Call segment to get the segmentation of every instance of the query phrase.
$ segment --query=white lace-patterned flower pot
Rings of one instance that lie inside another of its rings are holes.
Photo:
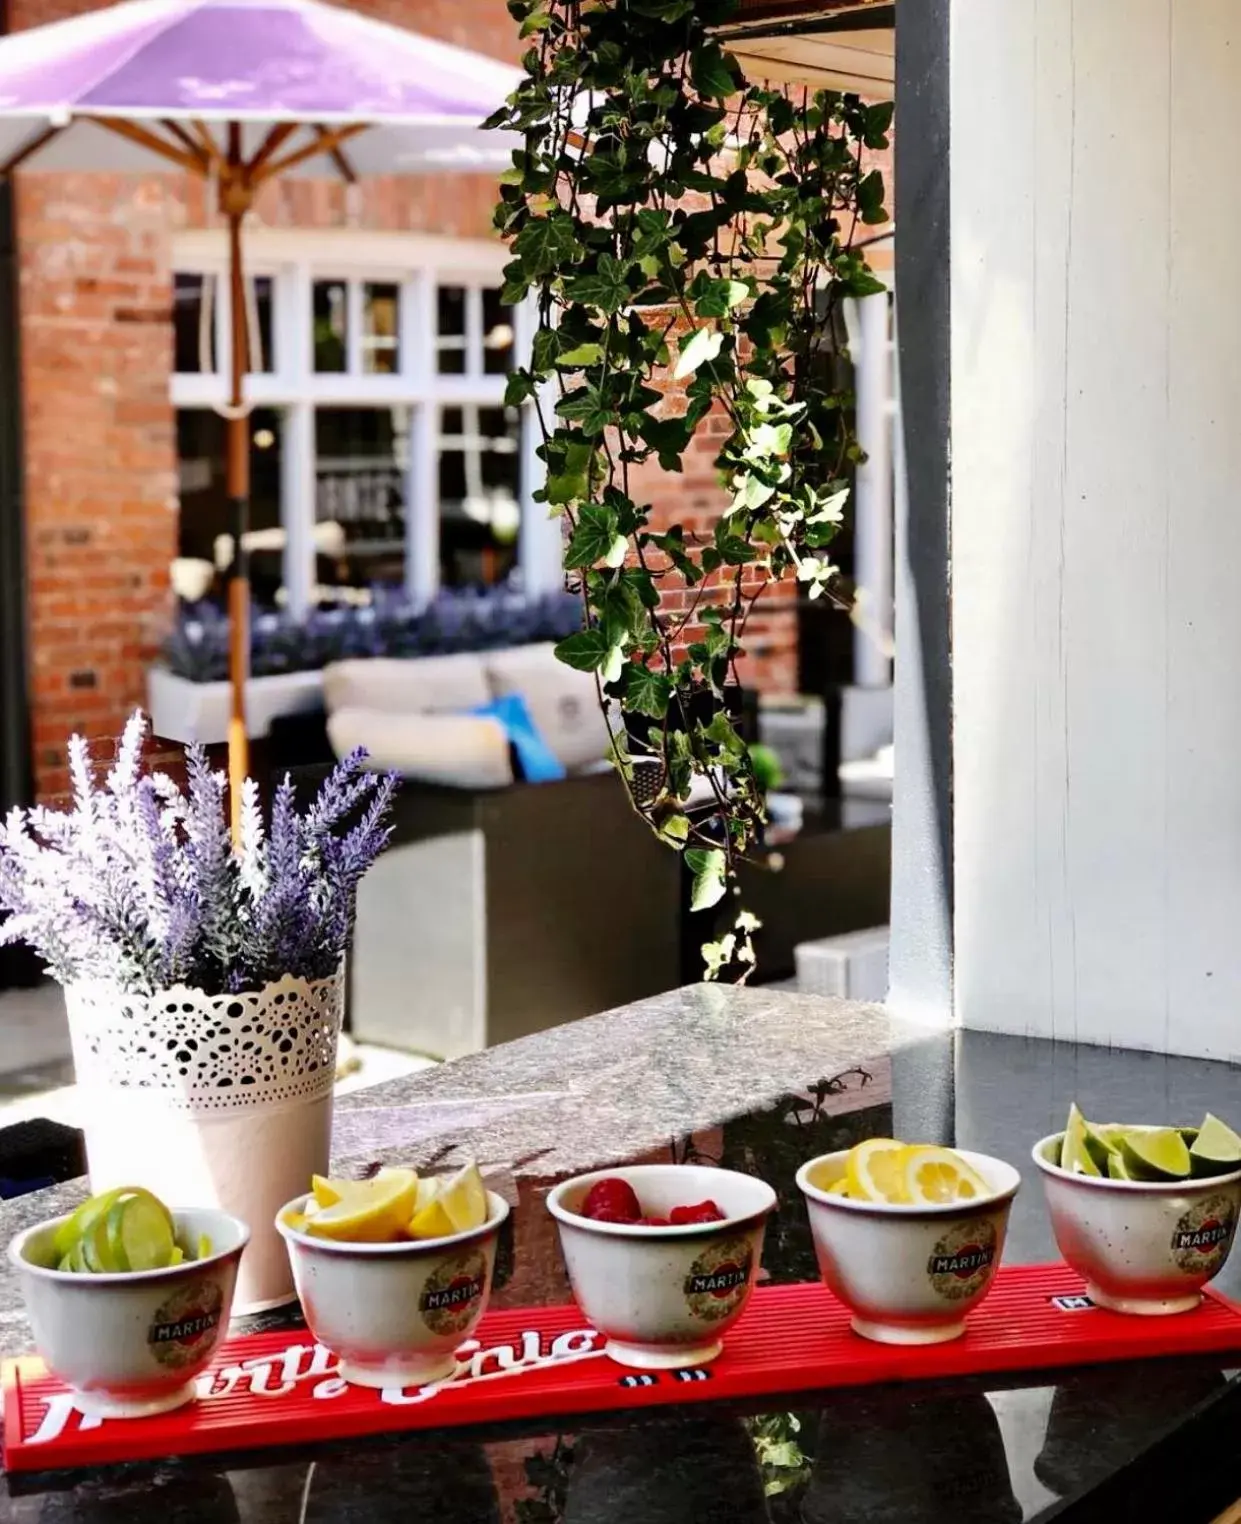
[[[84,984],[65,988],[77,1082],[83,1102],[85,1139],[92,1192],[127,1185],[147,1187],[173,1208],[220,1207],[247,1222],[252,1236],[240,1266],[234,1311],[255,1311],[291,1300],[294,1293],[287,1253],[273,1226],[278,1207],[307,1189],[311,1174],[328,1170],[337,1044],[343,1010],[344,966],[334,976],[313,982],[287,975],[256,992],[211,996],[181,985],[144,998]]]

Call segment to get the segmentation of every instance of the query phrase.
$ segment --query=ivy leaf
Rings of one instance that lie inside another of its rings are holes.
[[[542,327],[535,333],[532,343],[532,363],[534,371],[542,373],[548,372],[556,361],[560,342],[557,330],[550,327]]]
[[[679,380],[695,373],[702,364],[716,360],[724,345],[724,334],[716,329],[698,328],[681,346],[677,363],[672,378]]]
[[[745,283],[729,279],[708,279],[702,283],[701,294],[697,295],[694,303],[697,316],[705,318],[720,318],[726,316],[750,295],[749,287]]]
[[[725,857],[722,850],[715,848],[706,849],[690,848],[684,854],[686,864],[693,877],[691,900],[691,910],[696,911],[706,909],[716,904],[723,898],[726,891],[725,872]]]
[[[628,282],[628,266],[610,254],[601,254],[598,260],[596,270],[575,276],[565,282],[565,295],[570,301],[596,307],[609,315],[619,311],[630,302],[632,295]]]
[[[667,675],[643,665],[631,664],[628,669],[624,700],[626,709],[661,720],[667,713],[673,689],[671,681]]]
[[[682,814],[673,814],[661,822],[658,828],[658,834],[661,839],[670,844],[683,844],[689,839],[690,823],[688,817]]]
[[[597,364],[602,359],[603,349],[599,343],[583,343],[560,353],[556,361],[559,368],[582,368]]]
[[[558,213],[551,216],[531,218],[514,240],[513,251],[519,257],[524,277],[535,278],[547,274],[571,260],[578,249],[577,233],[574,221],[567,213]]]
[[[618,643],[609,647],[601,668],[602,681],[606,684],[613,684],[619,680],[624,669],[624,646]]]
[[[565,448],[562,461],[556,470],[549,469],[545,487],[545,498],[548,503],[554,505],[565,505],[578,500],[586,495],[588,487],[588,474],[594,448],[585,441],[570,441]]]
[[[668,22],[672,22],[692,13],[694,8],[693,0],[630,0],[629,8],[636,14]]]
[[[660,419],[647,415],[641,421],[638,432],[643,440],[657,453],[660,467],[666,471],[682,471],[682,456],[694,431],[684,418],[676,417]]]
[[[613,510],[598,504],[584,504],[565,552],[564,567],[568,570],[592,567],[601,562],[617,566],[623,562],[627,541],[617,534],[617,517]],[[618,540],[620,545],[620,563],[608,560]]]
[[[613,647],[601,630],[593,628],[573,635],[557,643],[553,652],[560,661],[576,670],[588,672],[600,670],[608,659]]]
[[[862,222],[869,224],[875,224],[887,221],[887,214],[884,205],[884,183],[882,173],[874,169],[857,183],[857,196]]]
[[[710,723],[703,731],[707,739],[718,745],[725,756],[735,760],[740,758],[746,750],[745,744],[727,713],[721,708],[714,714]]]
[[[867,107],[865,114],[865,131],[863,141],[868,148],[881,149],[887,146],[887,133],[892,121],[894,112],[894,102],[884,102]]]
[[[708,43],[698,49],[691,59],[691,81],[700,94],[711,99],[726,99],[737,90],[736,66],[724,53],[718,43]]]
[[[506,385],[504,396],[505,407],[518,407],[535,393],[535,379],[527,372],[519,369],[510,373]]]

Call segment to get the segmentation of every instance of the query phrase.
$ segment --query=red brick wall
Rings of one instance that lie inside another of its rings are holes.
[[[64,789],[64,741],[73,730],[98,738],[114,735],[144,695],[144,673],[170,616],[168,568],[177,548],[176,451],[169,387],[172,359],[170,240],[175,229],[203,225],[212,214],[200,185],[175,174],[148,178],[20,173],[18,194],[29,561],[28,583],[35,771],[42,796]],[[424,230],[466,237],[488,237],[494,185],[483,176],[363,182],[355,223],[347,216],[343,187],[327,182],[285,182],[264,194],[257,211],[266,224]],[[521,50],[502,0],[370,0],[361,7],[378,17],[513,61]],[[796,687],[794,588],[767,593],[747,629],[744,680],[785,692]],[[712,470],[713,440],[705,433],[688,458],[685,474],[650,483],[659,514],[708,527],[722,500]],[[98,8],[80,0],[11,0],[14,30]]]

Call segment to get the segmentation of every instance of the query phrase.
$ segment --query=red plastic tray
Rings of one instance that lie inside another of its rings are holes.
[[[779,1394],[802,1390],[1079,1365],[1160,1356],[1241,1350],[1241,1309],[1213,1293],[1192,1313],[1163,1318],[1124,1317],[1095,1307],[1084,1297],[1081,1279],[1061,1265],[1001,1268],[988,1299],[972,1314],[964,1338],[939,1346],[904,1348],[873,1344],[851,1333],[846,1310],[819,1284],[758,1288],[716,1363],[704,1369],[644,1375],[624,1371],[593,1347],[601,1342],[574,1306],[492,1311],[459,1357],[458,1378],[437,1388],[382,1392],[348,1386],[334,1376],[334,1358],[304,1330],[250,1335],[227,1341],[199,1388],[201,1400],[173,1413],[143,1420],[91,1420],[75,1412],[69,1392],[32,1357],[3,1364],[5,1466],[12,1472],[64,1468],[352,1437],[376,1433]]]

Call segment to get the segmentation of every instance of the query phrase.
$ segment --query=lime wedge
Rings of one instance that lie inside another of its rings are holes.
[[[111,1206],[131,1188],[117,1188],[91,1197],[85,1202],[57,1229],[53,1244],[54,1251],[60,1259],[67,1256],[78,1239],[90,1232],[104,1219]]]
[[[1241,1137],[1230,1127],[1208,1112],[1189,1150],[1192,1174],[1197,1177],[1221,1174],[1241,1168]]]
[[[1142,1180],[1185,1179],[1190,1175],[1191,1162],[1189,1151],[1179,1131],[1174,1128],[1133,1128],[1124,1134],[1121,1141],[1121,1152],[1131,1177]]]
[[[1109,1178],[1116,1180],[1133,1180],[1126,1163],[1122,1152],[1114,1151],[1109,1153],[1107,1161],[1107,1173]]]
[[[169,1215],[157,1199],[145,1192],[127,1198],[114,1209],[121,1213],[120,1236],[124,1260],[128,1269],[134,1272],[164,1268],[169,1264],[175,1244]]]
[[[171,1216],[161,1202],[149,1192],[140,1189],[128,1193],[110,1207],[105,1221],[100,1252],[105,1269],[111,1272],[142,1271],[167,1267],[175,1243]]]
[[[200,1233],[198,1238],[196,1259],[202,1260],[211,1256],[214,1251],[210,1237],[204,1233]]]
[[[182,1264],[185,1260],[185,1255],[183,1250],[179,1244],[175,1244],[173,1249],[171,1258],[168,1263],[170,1268]]]
[[[1071,1105],[1061,1148],[1060,1167],[1068,1172],[1098,1177],[1103,1173],[1087,1144],[1088,1124],[1075,1103]]]
[[[1085,1147],[1098,1166],[1101,1174],[1107,1175],[1111,1155],[1119,1151],[1119,1144],[1114,1125],[1098,1125],[1084,1122],[1084,1137]]]

